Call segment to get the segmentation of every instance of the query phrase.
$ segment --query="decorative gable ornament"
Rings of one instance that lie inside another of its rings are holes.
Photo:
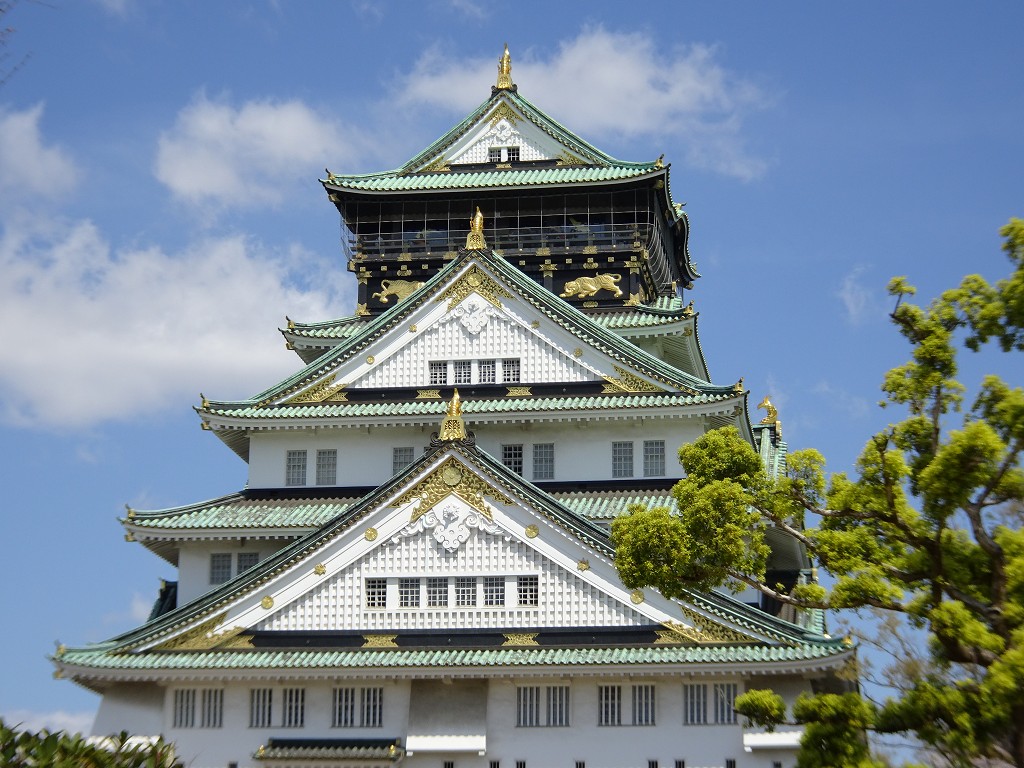
[[[448,552],[455,552],[468,540],[474,530],[497,535],[502,533],[502,529],[483,514],[465,504],[453,499],[439,510],[436,507],[417,517],[393,537],[392,541],[396,543],[400,540],[426,532],[431,531],[434,539]],[[506,534],[504,540],[510,540],[510,536]]]
[[[458,322],[466,332],[473,336],[477,336],[488,324],[491,318],[499,317],[500,313],[490,304],[482,298],[476,295],[471,295],[446,316],[445,322]]]

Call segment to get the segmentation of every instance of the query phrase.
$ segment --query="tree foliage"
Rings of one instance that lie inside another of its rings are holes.
[[[151,744],[139,745],[131,742],[126,731],[97,743],[80,735],[45,731],[33,732],[9,727],[0,720],[0,765],[15,768],[180,768],[181,764],[176,761],[174,747],[160,739]]]
[[[958,352],[994,348],[1011,354],[1024,351],[1024,220],[1014,218],[1001,231],[1012,266],[1011,276],[994,284],[974,274],[924,307],[906,300],[915,292],[903,277],[890,281],[889,291],[897,300],[890,320],[911,346],[911,359],[884,375],[885,406],[901,409],[903,418],[867,440],[853,476],[838,472],[827,481],[823,457],[813,450],[792,453],[784,476],[772,480],[762,471],[752,448],[733,430],[718,430],[679,450],[687,477],[674,488],[677,510],[637,510],[613,524],[618,572],[627,587],[653,586],[675,597],[690,588],[749,585],[780,601],[804,608],[875,608],[899,614],[928,633],[933,674],[924,674],[874,713],[857,699],[804,701],[795,719],[824,725],[828,712],[843,708],[845,719],[885,732],[912,732],[957,766],[982,758],[996,759],[1024,768],[1024,475],[1024,391],[994,375],[985,375],[970,406],[964,406],[966,388],[958,379]],[[809,583],[788,591],[766,582],[767,530],[773,527],[795,536],[830,577],[831,588]],[[812,748],[811,726],[807,726],[802,755]]]

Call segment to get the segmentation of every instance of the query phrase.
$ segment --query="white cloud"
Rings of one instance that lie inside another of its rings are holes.
[[[10,204],[34,197],[53,197],[66,194],[77,182],[79,171],[69,155],[59,146],[45,145],[40,134],[39,124],[45,108],[41,103],[23,111],[9,111],[0,106],[0,203]]]
[[[872,408],[872,404],[865,398],[834,386],[830,382],[822,380],[811,391],[829,400],[833,409],[843,412],[850,418],[856,420],[862,419],[868,415]]]
[[[755,178],[765,171],[767,163],[746,150],[741,130],[745,115],[766,105],[768,97],[761,89],[728,71],[716,60],[717,52],[712,46],[692,45],[666,52],[658,48],[647,34],[614,32],[592,26],[564,43],[546,59],[535,55],[531,51],[513,52],[513,78],[530,101],[550,110],[557,108],[556,116],[585,138],[653,136],[670,136],[685,139],[689,163],[743,179]],[[476,105],[496,76],[497,59],[456,59],[436,47],[423,54],[411,73],[401,80],[398,101],[406,104],[433,106],[456,113],[464,113]]]
[[[174,404],[197,403],[199,388],[213,397],[244,397],[294,371],[301,361],[285,350],[277,331],[286,312],[299,319],[342,316],[350,307],[350,297],[340,302],[342,290],[336,269],[330,270],[309,253],[269,251],[239,236],[204,240],[179,253],[166,253],[158,248],[113,250],[91,222],[82,221],[59,225],[22,220],[7,223],[0,244],[0,324],[9,329],[20,329],[0,347],[0,419],[11,424],[82,427],[110,419],[127,419]],[[305,284],[287,266],[299,263],[310,270]]]
[[[236,107],[201,94],[179,112],[175,125],[159,138],[155,174],[178,198],[194,206],[213,204],[224,207],[274,204],[283,201],[294,184],[308,181],[311,175],[320,173],[325,162],[352,162],[345,150],[348,143],[339,126],[299,101],[251,101]]]
[[[37,732],[44,729],[51,732],[62,731],[70,733],[88,733],[91,729],[95,716],[95,712],[70,712],[59,710],[48,712],[39,712],[21,709],[13,709],[0,712],[0,717],[7,726],[22,731]]]
[[[866,269],[863,265],[855,266],[843,279],[836,294],[844,308],[847,320],[855,325],[859,325],[868,317],[880,311],[878,301],[868,288],[863,284],[862,279]]]

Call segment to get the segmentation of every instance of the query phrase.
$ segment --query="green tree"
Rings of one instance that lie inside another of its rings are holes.
[[[613,524],[617,568],[626,587],[652,586],[673,597],[685,589],[747,584],[780,601],[804,608],[874,608],[897,614],[928,633],[931,667],[875,711],[855,698],[801,705],[795,719],[825,725],[839,707],[848,719],[883,732],[912,733],[954,765],[970,765],[985,757],[1024,768],[1024,475],[1024,391],[991,374],[983,377],[971,406],[964,408],[965,388],[958,379],[958,352],[994,347],[1010,354],[1024,350],[1024,220],[1012,219],[1001,231],[1013,273],[994,285],[974,274],[923,308],[905,300],[915,292],[903,277],[891,280],[888,290],[897,300],[890,319],[911,347],[911,359],[884,375],[885,406],[900,408],[903,418],[867,440],[854,476],[839,472],[826,481],[824,460],[815,450],[793,452],[784,476],[773,480],[762,471],[752,448],[733,430],[713,431],[678,452],[687,477],[673,489],[678,509],[638,509]],[[831,575],[829,590],[818,584],[801,585],[788,592],[764,580],[768,553],[765,535],[770,527],[782,529],[803,543],[820,566]],[[764,700],[741,701],[761,723],[773,722]],[[808,766],[810,744],[805,736],[801,760]]]
[[[105,739],[102,744],[92,743],[79,734],[43,731],[35,732],[9,727],[0,720],[0,766],[15,768],[181,768],[181,764],[176,761],[174,746],[159,739],[153,744],[140,745],[132,744],[126,732]]]

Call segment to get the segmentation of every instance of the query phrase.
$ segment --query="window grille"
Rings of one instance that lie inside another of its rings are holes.
[[[386,603],[387,583],[385,578],[368,578],[365,583],[366,605],[367,608],[386,608]]]
[[[550,727],[566,727],[570,726],[569,715],[570,688],[566,684],[556,686],[548,686],[546,690],[547,715],[546,724]]]
[[[457,606],[476,606],[476,577],[458,577],[455,581],[455,594]]]
[[[575,764],[575,768],[586,768],[586,764],[585,761],[576,761]]]
[[[603,685],[598,687],[598,726],[617,726],[621,724],[621,686],[607,686]]]
[[[655,685],[632,685],[632,702],[633,726],[655,726]]]
[[[250,708],[249,727],[270,727],[272,723],[272,714],[273,690],[268,688],[250,689]]]
[[[429,381],[431,385],[446,385],[448,382],[448,365],[447,361],[430,361],[428,365],[429,369]]]
[[[480,384],[492,384],[496,383],[496,361],[492,359],[487,360],[480,360],[478,363],[478,379]]]
[[[305,692],[305,688],[285,688],[283,691],[283,710],[282,727],[286,727],[299,728],[304,726],[304,714]]]
[[[471,383],[472,379],[472,362],[468,360],[458,360],[453,362],[454,385],[467,385]]]
[[[521,365],[519,359],[502,359],[502,380],[506,383],[515,383],[520,381]]]
[[[195,690],[191,689],[180,689],[174,691],[173,727],[178,728],[192,728],[195,724]]]
[[[522,686],[517,688],[517,727],[536,727],[540,725],[540,686]]]
[[[240,574],[250,569],[258,564],[260,557],[258,552],[239,552],[237,556],[238,573]]]
[[[363,688],[361,692],[361,723],[363,727],[382,727],[383,717],[383,687],[375,687],[373,688]]]
[[[511,146],[506,149],[507,155],[507,162],[518,162],[520,159],[520,147],[516,146]]]
[[[520,761],[516,761],[516,768],[526,768],[527,764],[525,760],[518,760]]]
[[[535,575],[517,577],[517,582],[518,604],[521,606],[527,606],[534,607],[539,605],[539,577]]]
[[[504,601],[505,584],[504,577],[484,577],[483,583],[484,606],[504,606]]]
[[[648,760],[648,768],[658,768],[658,761],[656,760]]]
[[[489,768],[500,768],[500,761],[496,760],[491,760],[489,764]]]
[[[337,449],[324,449],[317,451],[316,458],[316,484],[321,486],[326,485],[335,485],[337,481]]]
[[[332,727],[355,727],[355,712],[356,688],[335,688],[333,691],[333,704]]]
[[[443,764],[443,768],[454,768],[454,761],[444,761]]]
[[[501,162],[501,147],[493,147],[488,149],[488,162],[495,163]]]
[[[725,762],[725,768],[736,768],[736,760],[734,759],[726,759]]]
[[[737,715],[734,709],[734,704],[737,693],[737,684],[733,683],[715,683],[714,691],[715,722],[719,724],[735,724],[737,721]]]
[[[204,728],[221,728],[223,716],[223,689],[203,689],[201,693],[201,726]]]
[[[414,462],[414,447],[393,447],[393,462],[392,473],[396,474]]]
[[[427,591],[427,603],[428,607],[446,607],[448,604],[448,579],[441,577],[432,577],[427,579],[426,589]]]
[[[683,725],[702,725],[707,723],[707,688],[705,684],[683,684]]]
[[[643,442],[643,464],[645,477],[657,477],[665,475],[665,440],[648,440]]]
[[[416,578],[401,578],[399,581],[399,607],[406,608],[419,607],[420,603],[420,580]]]
[[[523,444],[512,444],[510,445],[502,445],[502,463],[512,471],[521,476],[523,475]]]
[[[685,760],[684,760],[679,759],[675,760],[675,768],[686,768],[686,764]]]
[[[783,763],[780,761],[773,761],[772,766],[772,768],[783,768]]]
[[[230,580],[232,573],[232,555],[229,553],[213,553],[210,558],[210,584],[220,584]]]
[[[306,484],[307,454],[305,450],[288,450],[286,454],[286,473],[285,482],[286,486],[302,486]]]
[[[630,441],[616,441],[612,443],[612,476],[616,478],[633,476],[633,443]]]
[[[533,480],[554,480],[554,443],[533,444]]]

